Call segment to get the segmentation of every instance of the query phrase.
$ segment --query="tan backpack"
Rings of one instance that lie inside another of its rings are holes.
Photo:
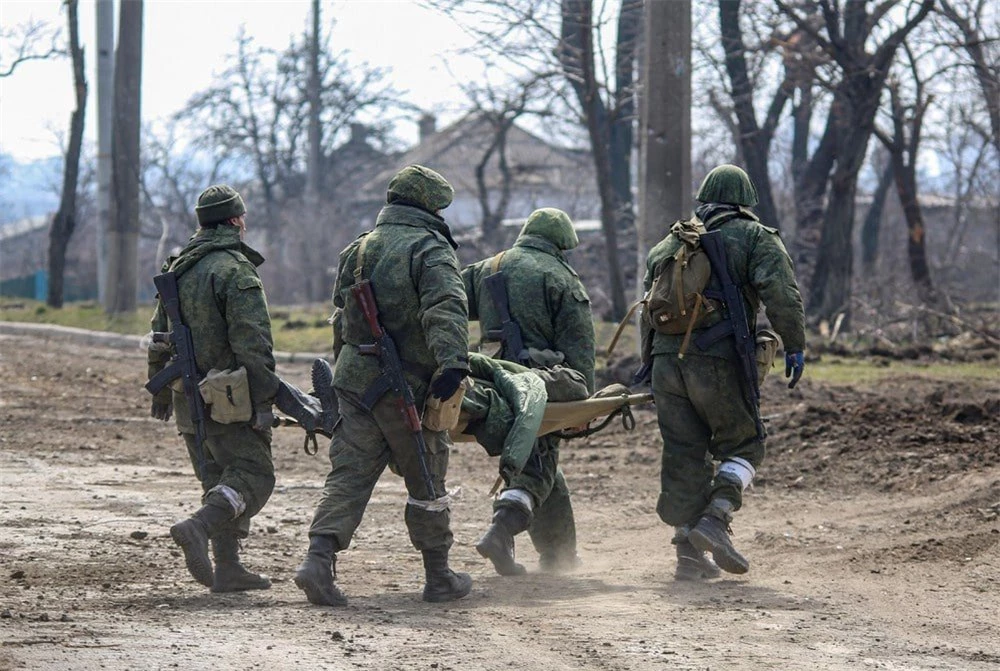
[[[700,235],[706,232],[706,227],[699,219],[676,221],[669,231],[683,243],[674,254],[661,262],[654,270],[652,283],[649,290],[642,299],[633,305],[619,327],[608,349],[609,356],[624,326],[630,319],[637,306],[643,306],[641,315],[644,326],[663,334],[674,335],[684,334],[685,338],[679,351],[679,356],[683,357],[689,343],[691,332],[702,325],[707,315],[717,310],[720,304],[702,295],[711,277],[711,264],[700,243]]]

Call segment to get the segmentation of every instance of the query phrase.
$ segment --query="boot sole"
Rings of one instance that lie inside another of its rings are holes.
[[[219,585],[213,584],[210,590],[213,593],[221,593],[238,592],[256,590],[266,590],[271,588],[271,581],[261,581],[261,582],[250,584],[233,584]]]
[[[715,542],[696,528],[689,533],[688,539],[695,548],[703,552],[710,552],[714,560],[721,570],[735,574],[746,574],[749,569],[749,562],[730,546]]]
[[[311,604],[316,605],[335,607],[347,606],[347,599],[341,595],[338,596],[335,591],[332,597],[320,586],[314,581],[307,576],[297,574],[294,578],[294,584],[306,594],[307,599]]]
[[[523,575],[527,573],[526,569],[520,564],[510,558],[503,549],[497,549],[492,544],[486,543],[480,543],[475,546],[478,553],[483,557],[490,560],[498,574],[505,576],[512,576]]]
[[[202,552],[197,549],[195,540],[187,530],[175,524],[170,530],[170,534],[173,540],[182,550],[185,556],[186,567],[193,578],[202,585],[211,588],[214,583],[214,573],[211,561],[208,555],[208,542],[206,537]]]

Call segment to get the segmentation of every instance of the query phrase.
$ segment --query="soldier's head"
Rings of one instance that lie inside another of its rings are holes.
[[[407,166],[398,172],[389,182],[387,194],[387,203],[414,206],[432,213],[436,213],[448,207],[452,202],[454,195],[454,189],[444,177],[435,171],[423,166],[414,164]]]
[[[555,208],[540,208],[531,213],[523,227],[519,236],[534,235],[544,238],[556,245],[558,249],[563,250],[573,249],[579,244],[579,240],[571,220],[567,213]]]
[[[723,203],[749,207],[757,206],[758,200],[758,194],[755,186],[746,172],[735,165],[725,164],[712,169],[705,177],[696,196],[697,200],[703,203]]]
[[[221,224],[233,225],[241,229],[241,234],[245,231],[245,221],[246,207],[239,193],[230,186],[225,184],[210,186],[199,195],[195,210],[201,228],[214,228]]]

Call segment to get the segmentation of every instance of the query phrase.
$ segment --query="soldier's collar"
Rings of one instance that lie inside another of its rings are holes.
[[[379,213],[376,222],[376,226],[388,224],[427,228],[442,235],[454,249],[458,249],[458,243],[454,240],[450,228],[442,217],[418,207],[396,203],[384,206]]]
[[[564,256],[563,252],[556,244],[545,238],[534,234],[526,234],[518,237],[514,244],[514,247],[526,247],[539,250],[554,256],[562,260]]]

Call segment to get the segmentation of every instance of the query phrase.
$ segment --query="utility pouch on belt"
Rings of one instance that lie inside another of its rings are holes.
[[[234,371],[211,369],[204,379],[199,382],[199,389],[205,404],[210,406],[210,415],[212,420],[221,424],[228,424],[249,421],[253,414],[246,369],[242,366]]]
[[[436,398],[429,394],[426,399],[422,419],[423,426],[429,431],[449,431],[455,428],[458,424],[461,407],[467,388],[473,384],[467,377],[459,386],[455,393],[447,399],[443,400]]]
[[[761,385],[773,366],[780,343],[780,339],[777,333],[769,329],[762,329],[756,332],[756,355],[758,384]]]

